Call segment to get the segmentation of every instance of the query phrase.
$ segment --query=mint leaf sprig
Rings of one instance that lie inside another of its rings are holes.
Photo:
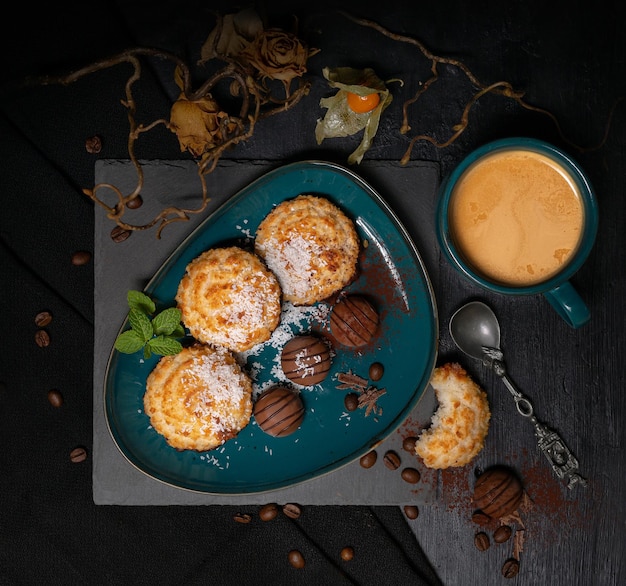
[[[155,315],[156,307],[152,299],[141,291],[130,290],[127,295],[129,310],[128,319],[131,329],[125,331],[118,335],[114,345],[115,349],[122,353],[131,354],[143,349],[144,358],[148,359],[153,354],[164,356],[177,354],[183,349],[182,345],[177,339],[185,336],[185,331],[181,323],[181,311],[176,308],[168,308]]]

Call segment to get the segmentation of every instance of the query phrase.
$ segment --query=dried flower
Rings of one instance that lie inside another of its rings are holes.
[[[363,130],[363,138],[356,150],[348,157],[348,164],[360,163],[364,154],[370,147],[378,128],[381,114],[391,103],[392,97],[384,82],[379,78],[371,68],[361,70],[345,67],[331,69],[323,68],[323,74],[331,86],[340,90],[333,96],[320,100],[320,105],[328,110],[323,119],[319,119],[315,131],[316,138],[318,145],[326,138],[344,137],[355,134]],[[350,106],[349,98],[353,96],[367,96],[371,94],[378,94],[379,100],[371,102],[376,105],[370,110],[364,112],[356,111]]]
[[[269,29],[258,35],[238,56],[238,60],[244,64],[248,64],[256,70],[261,78],[269,78],[283,81],[287,86],[296,77],[301,77],[306,71],[306,63],[309,57],[309,50],[295,35],[276,29]]]
[[[182,153],[187,150],[196,157],[200,157],[211,148],[220,143],[223,139],[220,122],[226,115],[220,108],[216,101],[209,97],[205,97],[195,101],[189,101],[182,92],[178,99],[173,105],[170,112],[170,128],[177,136]]]

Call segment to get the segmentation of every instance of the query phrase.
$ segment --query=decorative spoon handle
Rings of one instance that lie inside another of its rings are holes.
[[[550,463],[557,477],[567,482],[567,486],[570,490],[578,483],[584,486],[588,483],[579,473],[579,463],[575,457],[562,440],[558,433],[539,422],[534,414],[532,404],[515,386],[507,374],[501,350],[497,348],[483,347],[484,356],[483,363],[492,369],[496,375],[502,379],[505,385],[514,398],[518,412],[525,417],[529,417],[535,428],[535,434],[538,440],[538,446]]]

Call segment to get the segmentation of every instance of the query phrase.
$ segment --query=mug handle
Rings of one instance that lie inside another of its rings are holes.
[[[571,327],[576,328],[580,327],[587,323],[590,319],[590,312],[585,303],[568,280],[560,285],[543,293],[551,305],[557,312]]]

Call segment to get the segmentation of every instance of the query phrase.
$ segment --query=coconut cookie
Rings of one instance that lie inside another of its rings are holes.
[[[356,275],[359,250],[359,239],[353,222],[341,209],[325,198],[304,194],[279,204],[266,216],[257,229],[255,241],[255,252],[264,259],[267,265],[276,275],[282,288],[284,299],[296,305],[311,305],[327,298],[349,284]]]
[[[236,436],[250,421],[252,413],[252,381],[242,370],[231,352],[225,348],[197,344],[183,349],[180,353],[162,357],[147,379],[144,397],[144,409],[154,429],[165,437],[168,444],[179,450],[205,451],[213,449]]]
[[[276,276],[269,270],[258,256],[241,248],[233,246],[208,250],[197,257],[187,266],[185,275],[179,284],[176,298],[177,306],[181,311],[182,321],[195,339],[201,342],[220,345],[237,352],[242,352],[268,340],[280,321],[281,309],[281,288]]]

